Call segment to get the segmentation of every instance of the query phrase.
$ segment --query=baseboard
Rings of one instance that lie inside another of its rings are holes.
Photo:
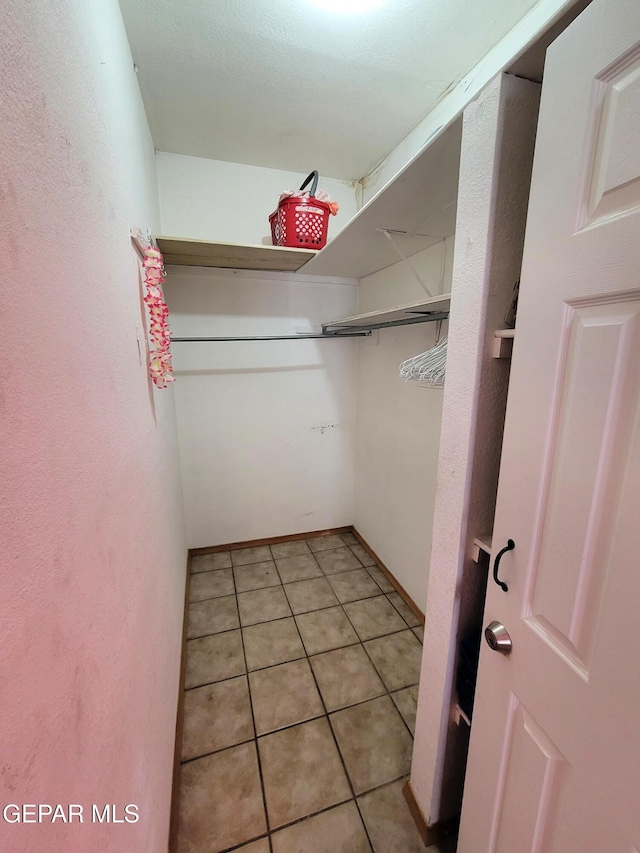
[[[375,552],[361,535],[354,527],[352,531],[362,546],[377,564],[383,573],[394,587],[396,591],[424,626],[425,620],[425,615],[394,575],[380,559]]]
[[[352,525],[340,527],[320,530],[282,536],[277,536],[232,543],[214,546],[190,549],[189,554],[195,556],[221,552],[222,551],[233,550],[251,547],[258,547],[283,542],[300,540],[322,535],[341,534],[352,532]]]
[[[169,839],[169,853],[177,852],[179,813],[180,789],[180,774],[184,715],[184,707],[185,695],[184,688],[186,673],[187,639],[190,575],[190,555],[186,563],[186,573],[181,654],[178,703],[177,708],[174,753]]]
[[[459,818],[454,818],[439,822],[429,825],[425,819],[423,814],[416,800],[412,790],[410,781],[407,781],[403,787],[403,793],[409,809],[425,847],[440,843],[446,838],[454,834],[457,830],[459,822]]]

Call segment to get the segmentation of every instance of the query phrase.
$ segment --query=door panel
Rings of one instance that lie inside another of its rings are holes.
[[[587,678],[591,651],[601,606],[605,577],[603,557],[611,538],[611,506],[620,490],[620,479],[629,450],[630,422],[625,402],[637,398],[638,366],[640,359],[640,300],[619,303],[606,300],[595,305],[567,306],[565,332],[561,345],[562,357],[555,393],[558,407],[554,432],[543,464],[549,472],[541,531],[534,530],[534,539],[540,540],[540,553],[534,556],[535,573],[525,607],[529,625],[536,628]]]
[[[594,89],[594,126],[596,133],[595,155],[588,192],[588,214],[583,226],[608,216],[625,212],[640,206],[640,129],[636,118],[640,109],[640,54],[634,48],[628,56],[615,63],[614,67],[596,78]]]
[[[504,746],[503,769],[503,785],[496,812],[492,834],[495,840],[495,853],[512,853],[524,841],[528,850],[543,853],[550,847],[553,830],[553,804],[559,799],[562,776],[566,763],[564,758],[516,697],[511,695],[507,734]],[[519,795],[525,787],[529,795],[525,798]]]

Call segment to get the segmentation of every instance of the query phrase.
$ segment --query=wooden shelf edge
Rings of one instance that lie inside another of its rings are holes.
[[[288,272],[296,272],[309,260],[317,254],[314,250],[250,244],[239,244],[166,236],[160,236],[155,239],[167,265],[181,265],[220,268],[249,269],[256,270]]]

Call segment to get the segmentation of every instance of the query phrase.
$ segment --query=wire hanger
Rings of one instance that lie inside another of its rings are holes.
[[[446,335],[441,338],[442,326],[442,319],[438,318],[436,327],[435,346],[428,350],[403,362],[400,366],[400,379],[417,382],[424,387],[445,387],[446,364],[448,344]],[[441,263],[441,293],[444,287],[444,279],[446,271],[446,253],[447,245],[444,239]]]
[[[400,378],[406,381],[416,381],[424,387],[444,387],[446,370],[447,344],[447,338],[445,335],[434,347],[427,351],[404,361],[400,366]]]

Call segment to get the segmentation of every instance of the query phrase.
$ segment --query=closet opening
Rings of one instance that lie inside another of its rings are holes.
[[[224,689],[247,673],[235,701],[248,745],[238,759],[251,778],[259,767],[270,834],[293,832],[282,827],[348,799],[344,820],[357,820],[374,848],[401,831],[407,845],[422,844],[403,792],[411,770],[444,389],[433,364],[405,365],[438,345],[442,367],[449,320],[462,122],[458,120],[434,139],[432,147],[406,171],[406,180],[391,185],[359,213],[329,245],[298,270],[256,270],[167,263],[165,292],[171,315],[178,438],[191,563],[183,721],[174,825],[174,837],[209,837],[222,846],[220,832],[194,807],[195,792],[208,785],[221,801],[238,793],[219,789],[221,742],[201,727],[213,707],[223,719]],[[290,784],[319,799],[291,809],[275,791],[283,775],[278,762],[289,768]],[[328,764],[321,792],[304,761]],[[322,755],[298,755],[306,735],[321,742]],[[161,246],[185,260],[176,238],[158,238]],[[230,655],[238,669],[219,670]],[[257,836],[265,830],[258,817],[251,831]],[[378,810],[388,817],[376,826]]]

